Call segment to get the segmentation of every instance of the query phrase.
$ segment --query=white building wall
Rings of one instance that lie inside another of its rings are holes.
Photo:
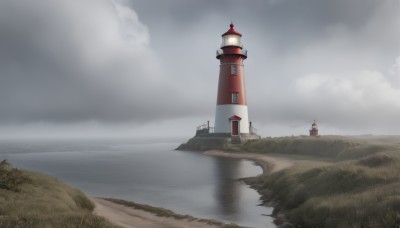
[[[229,118],[235,115],[241,118],[239,126],[239,132],[242,133],[249,133],[248,107],[246,105],[228,104],[226,105],[217,105],[216,109],[215,122],[215,127],[214,132],[217,133],[231,133],[231,122]]]

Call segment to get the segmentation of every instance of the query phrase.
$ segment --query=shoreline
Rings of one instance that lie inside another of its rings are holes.
[[[95,204],[95,208],[93,214],[100,216],[106,219],[110,222],[118,226],[125,228],[163,228],[167,227],[174,228],[185,228],[189,227],[198,228],[215,228],[227,226],[240,228],[242,227],[232,224],[226,224],[219,221],[195,218],[189,215],[181,215],[167,209],[154,207],[147,205],[134,203],[134,202],[116,199],[95,197],[90,197],[91,201]]]
[[[235,227],[242,227],[234,224],[226,224],[222,222],[212,220],[195,218],[189,215],[179,215],[167,209],[154,207],[127,201],[114,199],[108,199],[96,197],[91,197],[91,201],[95,204],[94,214],[105,218],[112,223],[125,228],[134,228],[138,227],[161,228],[165,227],[184,228],[188,227],[199,228]],[[234,153],[221,150],[211,150],[203,152],[204,155],[209,156],[225,157],[251,160],[261,167],[264,172],[258,176],[265,176],[278,171],[291,167],[294,163],[284,158],[278,158],[271,156],[259,154],[240,152],[234,152]],[[275,216],[275,219],[282,219],[282,215],[279,213]],[[256,177],[247,177],[251,179]],[[262,194],[259,191],[259,193],[262,198]],[[254,187],[247,183],[250,187]]]
[[[284,213],[279,209],[280,207],[278,203],[270,200],[268,198],[269,193],[264,192],[260,190],[260,186],[253,181],[254,180],[259,177],[263,177],[282,170],[292,167],[294,164],[291,160],[283,158],[274,157],[270,155],[259,154],[242,152],[234,152],[219,150],[210,150],[203,152],[204,155],[230,158],[245,159],[253,161],[263,169],[263,173],[257,176],[251,177],[241,178],[249,187],[255,189],[259,193],[261,201],[263,206],[272,206],[274,209],[272,215],[271,215],[274,219],[274,224],[278,227],[292,227],[292,225],[286,218]]]
[[[220,150],[209,150],[202,153],[205,155],[210,156],[225,157],[229,158],[246,159],[251,160],[253,161],[263,169],[263,174],[262,172],[261,176],[266,176],[272,173],[274,173],[287,168],[291,167],[294,163],[288,159],[274,157],[270,155],[258,154],[254,153],[238,152],[232,152]]]

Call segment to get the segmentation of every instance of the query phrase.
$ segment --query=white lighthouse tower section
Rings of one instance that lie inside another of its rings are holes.
[[[239,122],[239,133],[249,133],[248,109],[247,105],[227,104],[225,105],[217,105],[216,109],[215,122],[215,127],[214,132],[217,133],[229,133],[229,135],[232,131],[232,122],[229,118],[229,117],[236,116],[242,118]]]

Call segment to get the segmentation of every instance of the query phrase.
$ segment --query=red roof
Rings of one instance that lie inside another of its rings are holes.
[[[229,120],[240,120],[243,119],[238,116],[235,115],[231,117],[230,116]]]
[[[229,35],[237,35],[242,36],[242,34],[238,32],[234,29],[234,25],[232,22],[230,25],[230,29],[226,32],[223,34],[222,35],[222,36]]]

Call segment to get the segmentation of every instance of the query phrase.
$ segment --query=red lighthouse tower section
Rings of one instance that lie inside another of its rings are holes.
[[[243,49],[243,46],[241,42],[241,33],[235,30],[233,24],[230,24],[230,29],[222,35],[222,42],[221,49],[217,50],[216,58],[220,60],[220,68],[218,90],[217,103],[215,121],[215,133],[227,133],[234,135],[249,134],[250,130],[249,128],[248,111],[246,96],[243,66],[243,62],[247,57],[247,50]]]
[[[310,135],[311,136],[319,136],[317,125],[315,119],[312,125],[310,131],[309,129]]]

